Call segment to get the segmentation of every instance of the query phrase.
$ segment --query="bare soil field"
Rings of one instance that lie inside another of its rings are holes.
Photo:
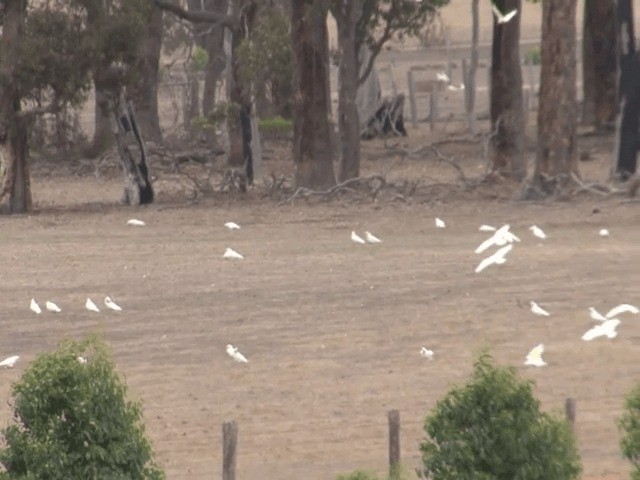
[[[137,210],[117,205],[122,183],[115,167],[100,177],[57,174],[44,162],[35,165],[33,187],[36,204],[35,214],[0,218],[0,291],[2,296],[0,356],[23,355],[15,369],[0,370],[0,426],[11,420],[10,387],[34,357],[66,338],[97,332],[110,344],[119,370],[126,376],[132,398],[142,398],[148,432],[169,479],[214,479],[221,471],[221,424],[235,419],[239,426],[238,479],[330,479],[340,472],[363,467],[385,472],[387,449],[387,410],[401,411],[403,463],[410,472],[418,465],[423,418],[452,385],[466,381],[476,352],[486,346],[500,363],[517,365],[521,375],[536,382],[536,392],[546,410],[562,409],[567,396],[577,399],[577,430],[586,478],[625,478],[628,467],[619,454],[616,420],[622,412],[623,397],[640,377],[640,318],[624,317],[616,339],[581,342],[580,337],[592,324],[586,308],[605,310],[621,302],[640,304],[640,210],[637,204],[585,193],[565,202],[524,203],[513,201],[515,188],[507,183],[466,191],[456,180],[456,169],[431,157],[410,161],[394,153],[438,139],[411,129],[411,136],[394,142],[364,142],[364,175],[380,173],[389,179],[418,179],[430,186],[419,196],[373,202],[345,198],[326,203],[297,201],[280,206],[252,191],[242,197],[215,195],[193,203],[174,177],[158,174],[158,203]],[[510,224],[523,241],[516,245],[506,264],[475,275],[474,270],[481,257],[472,252],[487,235],[477,230],[480,224]],[[605,180],[609,164],[610,138],[581,137],[581,151],[590,151],[592,160],[581,164],[584,180]],[[483,171],[477,145],[462,142],[440,147],[448,155],[454,154],[469,178]],[[124,307],[123,312],[90,313],[82,307],[87,296],[99,301],[108,294]],[[527,351],[541,341],[546,345],[547,368],[533,369],[522,366]],[[27,309],[30,298],[57,301],[62,313],[35,315]],[[290,159],[267,147],[267,172],[290,171]],[[359,246],[348,239],[352,230],[374,232],[384,243]],[[224,351],[227,343],[236,344],[249,359],[249,365],[235,364]],[[535,317],[528,308],[533,299],[552,312],[549,318]],[[246,256],[242,261],[222,260],[222,254],[228,245]],[[550,235],[546,241],[536,240],[527,229],[536,223]],[[422,345],[436,351],[432,362],[418,355]],[[146,227],[128,227],[125,221],[133,216],[145,220]],[[236,220],[243,229],[229,232],[222,224]],[[434,228],[436,215],[448,222],[445,229]],[[597,234],[604,226],[612,233],[607,239]]]

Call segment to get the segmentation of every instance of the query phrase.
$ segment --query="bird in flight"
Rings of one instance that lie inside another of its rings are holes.
[[[512,20],[518,12],[518,11],[519,10],[515,9],[510,12],[506,14],[502,14],[495,5],[495,4],[492,3],[492,10],[496,18],[498,24],[505,24]]]
[[[239,352],[237,348],[230,344],[229,343],[226,347],[226,351],[230,357],[232,357],[236,362],[243,363],[248,363],[247,359],[243,354]]]
[[[500,264],[504,264],[506,261],[506,254],[513,248],[513,244],[509,244],[501,248],[491,255],[482,260],[475,270],[475,274],[480,272],[489,266],[493,264],[499,265]]]
[[[618,333],[615,329],[620,325],[621,321],[615,318],[613,319],[607,320],[597,325],[590,329],[582,336],[582,340],[586,341],[590,341],[601,336],[605,336],[611,339],[615,338]]]
[[[524,364],[537,367],[542,367],[548,364],[542,359],[542,355],[544,351],[544,344],[539,344],[530,351],[527,355]]]
[[[549,312],[544,309],[534,301],[530,301],[531,308],[531,312],[539,316],[550,316]]]
[[[227,229],[232,230],[236,230],[241,228],[237,223],[233,222],[226,222],[224,225]]]
[[[604,316],[593,307],[589,307],[589,310],[591,319],[602,322],[604,322],[608,319]]]
[[[627,304],[620,304],[609,311],[604,315],[607,319],[615,317],[620,314],[625,313],[629,313],[636,314],[640,313],[640,309],[633,305]]]

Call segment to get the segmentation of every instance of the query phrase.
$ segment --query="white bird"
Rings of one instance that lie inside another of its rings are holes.
[[[223,258],[232,259],[241,259],[245,258],[241,254],[234,250],[228,247],[227,247],[223,255]]]
[[[426,348],[427,347],[422,347],[420,351],[420,354],[421,356],[430,360],[433,360],[434,355],[434,351]]]
[[[435,218],[435,226],[438,228],[445,228],[446,226],[446,224],[443,220],[439,218]]]
[[[21,356],[15,355],[8,357],[1,361],[0,363],[0,367],[12,368],[16,363],[20,357]]]
[[[451,84],[447,87],[449,91],[462,91],[466,88],[465,87],[464,83],[461,83],[459,87]]]
[[[599,231],[599,235],[602,237],[608,237],[610,234],[609,230],[605,228],[604,228]]]
[[[620,319],[613,319],[607,320],[602,323],[597,325],[590,329],[582,336],[582,340],[586,341],[590,341],[601,336],[605,336],[611,339],[615,338],[618,333],[615,329],[621,324]]]
[[[104,304],[110,309],[116,311],[122,311],[122,308],[117,304],[108,296],[106,296],[104,300]]]
[[[603,322],[607,320],[608,319],[604,316],[593,307],[589,307],[590,317],[594,320]]]
[[[127,221],[127,225],[136,226],[145,226],[146,224],[145,222],[138,219],[132,218]]]
[[[620,314],[625,313],[629,313],[636,314],[640,313],[640,309],[634,305],[626,304],[620,304],[609,311],[605,315],[608,319],[615,317]]]
[[[534,236],[541,239],[545,239],[548,237],[542,229],[535,225],[534,225],[530,227],[529,228]]]
[[[350,237],[353,242],[361,244],[365,244],[366,243],[365,240],[354,231],[351,232],[351,237]]]
[[[494,232],[496,231],[496,227],[489,225],[484,224],[479,227],[479,231],[486,232]]]
[[[531,308],[531,312],[539,316],[550,316],[549,312],[544,309],[534,301],[530,301]]]
[[[96,305],[90,298],[87,298],[86,302],[85,303],[85,308],[88,310],[95,312],[100,312],[99,308]]]
[[[226,347],[226,351],[230,357],[231,356],[236,362],[243,363],[248,363],[247,359],[244,355],[239,352],[237,348],[230,344],[229,343]]]
[[[495,16],[498,24],[503,24],[507,23],[517,14],[518,10],[516,9],[506,14],[502,14],[492,2],[492,9]]]
[[[46,301],[45,305],[47,310],[51,312],[58,313],[62,312],[61,311],[60,307],[55,303],[51,301]]]
[[[475,274],[480,272],[489,266],[493,264],[499,265],[500,264],[504,264],[506,261],[506,254],[513,248],[513,244],[509,244],[501,248],[491,255],[482,260],[475,270]]]
[[[370,243],[381,243],[381,240],[370,232],[366,230],[365,235],[366,241]]]
[[[440,81],[448,83],[450,83],[450,79],[446,73],[444,72],[438,72],[437,75],[437,80]]]
[[[81,356],[78,356],[77,358],[78,362],[82,364],[86,364],[88,361],[87,359]]]
[[[42,311],[40,306],[38,304],[34,298],[32,298],[30,304],[30,308],[33,312],[37,314],[41,314]]]
[[[241,228],[237,223],[233,222],[227,222],[223,225],[230,230],[236,230]]]
[[[544,344],[539,344],[530,351],[527,355],[524,364],[533,366],[538,367],[542,367],[548,364],[542,359],[542,355],[544,351]]]
[[[495,245],[499,246],[503,246],[509,243],[520,242],[520,240],[517,236],[510,232],[510,225],[506,224],[501,227],[489,238],[480,244],[475,251],[475,253],[479,254],[491,247]]]

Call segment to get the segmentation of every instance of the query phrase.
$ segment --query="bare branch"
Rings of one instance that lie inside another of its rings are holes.
[[[234,17],[224,14],[203,10],[193,11],[187,10],[172,2],[172,0],[155,0],[155,4],[161,9],[172,13],[182,19],[195,23],[208,23],[213,25],[226,27],[233,30],[237,27],[237,21]]]

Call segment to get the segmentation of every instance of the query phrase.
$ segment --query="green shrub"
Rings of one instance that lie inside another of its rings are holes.
[[[625,413],[619,422],[619,426],[623,434],[620,444],[623,456],[631,462],[633,467],[631,478],[635,480],[640,480],[640,386],[634,389],[626,396],[625,403]]]
[[[372,473],[364,470],[357,470],[343,475],[339,475],[336,480],[379,480],[379,477]]]
[[[275,117],[260,119],[258,123],[260,133],[267,138],[278,138],[285,137],[292,134],[293,128],[293,124],[292,120],[283,118],[279,116],[275,116]]]
[[[541,51],[540,47],[535,47],[531,49],[527,51],[526,51],[524,56],[525,62],[529,62],[533,65],[540,65],[541,61]]]
[[[7,447],[0,451],[0,461],[7,471],[0,475],[2,479],[44,480],[64,480],[75,479],[98,480],[131,480],[164,479],[164,472],[153,462],[151,446],[145,435],[140,403],[126,400],[126,386],[116,372],[105,345],[93,337],[80,342],[65,341],[54,352],[41,354],[27,369],[13,386],[12,395],[16,423],[2,430]]]
[[[192,67],[195,71],[199,72],[204,71],[209,59],[208,54],[206,50],[199,46],[195,46],[192,55],[191,61]]]
[[[533,382],[518,378],[514,367],[497,367],[489,353],[482,352],[476,362],[472,376],[468,383],[461,387],[455,387],[438,402],[434,410],[425,420],[424,429],[428,437],[421,444],[425,477],[435,480],[469,479],[484,480],[566,480],[578,478],[581,471],[581,466],[574,435],[567,421],[557,415],[550,415],[539,410],[539,402],[533,395]]]

